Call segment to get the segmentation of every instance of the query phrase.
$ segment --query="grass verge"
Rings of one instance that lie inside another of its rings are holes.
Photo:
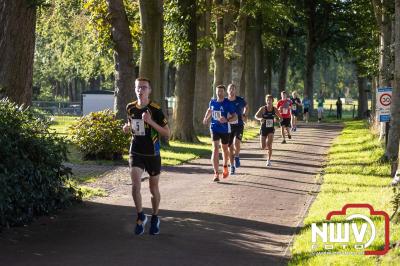
[[[393,190],[390,186],[390,164],[382,164],[377,162],[384,152],[381,144],[365,125],[363,121],[347,121],[342,134],[334,142],[329,152],[327,163],[324,169],[323,182],[319,193],[311,207],[307,216],[304,221],[304,225],[295,239],[292,249],[292,258],[288,265],[399,265],[400,257],[400,248],[392,249],[384,256],[347,255],[329,254],[318,254],[314,252],[324,252],[323,245],[319,243],[317,249],[311,250],[311,223],[323,223],[329,211],[340,210],[346,203],[369,203],[377,210],[386,211],[390,216],[394,210],[391,204]],[[398,243],[400,239],[400,224],[390,223],[390,243]],[[382,235],[378,234],[376,239],[370,249],[381,249],[384,243]],[[383,219],[374,219],[378,231],[383,228]],[[344,250],[340,247],[335,247],[334,252]],[[362,223],[357,220],[357,224]],[[353,239],[352,244],[356,243]]]

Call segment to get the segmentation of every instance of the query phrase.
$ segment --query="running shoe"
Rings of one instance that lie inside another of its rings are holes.
[[[240,159],[237,155],[235,158],[235,167],[238,168],[240,167]]]
[[[289,133],[288,138],[289,139],[291,139],[291,135]]]
[[[223,169],[223,178],[227,178],[229,175],[228,166],[224,166]]]
[[[232,165],[230,168],[230,173],[228,174],[233,175],[235,174],[235,166]]]
[[[213,182],[214,181],[215,182],[219,182],[220,181],[219,177],[219,173],[215,173],[214,176]]]
[[[268,167],[272,166],[271,165],[271,161],[269,160],[267,160],[266,165]]]
[[[160,220],[157,215],[152,215],[151,220],[151,224],[149,232],[152,235],[158,235],[160,232]]]
[[[284,140],[286,139],[282,140],[281,144],[286,144],[286,140]]]
[[[137,235],[141,235],[143,234],[145,230],[145,226],[147,222],[147,216],[142,212],[138,214],[138,216],[135,230],[135,234]]]

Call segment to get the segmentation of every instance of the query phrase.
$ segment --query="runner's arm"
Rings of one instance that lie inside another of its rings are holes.
[[[228,113],[227,118],[228,116],[227,121],[228,122],[234,121],[238,119],[238,117],[236,113],[230,114],[232,113]]]
[[[151,116],[149,111],[147,109],[147,112],[143,113],[142,117],[144,121],[157,131],[161,136],[169,138],[170,134],[170,130],[167,124],[165,123],[164,127],[160,125],[153,120]]]
[[[283,119],[282,118],[281,112],[277,109],[275,109],[275,113],[278,118],[279,116],[279,119]]]
[[[243,109],[243,113],[242,116],[244,119],[242,120],[247,120],[248,109],[248,105],[247,102]]]
[[[131,119],[128,115],[127,119],[128,119],[127,123],[124,124],[123,128],[122,128],[124,133],[126,134],[130,133],[131,129]]]
[[[211,110],[210,108],[208,109],[207,110],[203,119],[203,124],[205,125],[207,124],[209,119],[210,119],[211,115]]]
[[[255,115],[255,119],[261,121],[263,121],[264,120],[262,116],[262,112],[264,108],[265,107],[260,107],[256,114]]]

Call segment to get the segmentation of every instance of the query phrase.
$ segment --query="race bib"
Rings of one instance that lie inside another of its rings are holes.
[[[219,121],[219,120],[221,117],[221,111],[212,111],[212,115],[213,119]]]
[[[296,104],[293,104],[292,106],[292,110],[295,111],[296,111],[297,107]]]
[[[145,136],[145,129],[144,120],[142,119],[132,119],[131,123],[132,129],[134,133],[134,135],[139,136]]]
[[[282,114],[288,114],[288,108],[282,108]]]
[[[271,128],[274,127],[274,120],[272,119],[266,119],[265,122],[267,128]]]

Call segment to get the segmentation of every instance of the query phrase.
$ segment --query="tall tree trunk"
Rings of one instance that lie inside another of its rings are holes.
[[[256,23],[254,35],[255,35],[254,43],[255,63],[255,108],[256,108],[264,103],[265,96],[264,93],[264,72],[263,55],[262,32],[262,23],[263,23],[262,19],[261,14],[258,14]]]
[[[161,47],[163,7],[163,0],[140,0],[139,3],[140,8],[141,30],[141,48],[140,57],[139,76],[149,78],[152,84],[152,99],[157,102],[163,104],[162,81],[161,70],[162,66],[161,55]]]
[[[214,0],[215,8],[217,9],[216,28],[216,38],[214,52],[214,88],[219,85],[223,84],[224,74],[224,25],[223,20],[222,7],[223,1],[221,0]]]
[[[30,105],[32,100],[33,66],[35,43],[36,7],[34,4],[29,4],[29,1],[23,0],[0,0],[0,91],[0,98],[7,97],[11,100],[19,104]]]
[[[241,91],[242,84],[241,83],[243,73],[244,65],[244,58],[246,34],[247,20],[247,16],[245,12],[241,12],[244,7],[246,0],[240,0],[240,9],[237,21],[235,38],[234,51],[234,57],[232,63],[232,83],[236,85],[236,91],[238,95],[243,94]]]
[[[196,72],[195,85],[194,117],[193,122],[196,133],[203,134],[207,134],[208,128],[202,124],[204,114],[208,107],[208,103],[212,95],[212,85],[209,78],[210,76],[210,69],[209,69],[211,54],[209,47],[202,47],[197,50]],[[197,29],[197,37],[200,43],[202,39],[207,40],[211,34],[210,28],[211,18],[211,0],[206,0],[205,6],[206,8],[203,13],[198,14],[197,21],[198,22]]]
[[[248,104],[249,115],[251,118],[254,114],[255,108],[255,92],[256,88],[255,79],[255,54],[254,50],[255,46],[254,39],[255,41],[254,19],[249,17],[249,20],[246,37],[246,45],[245,54],[246,52],[245,61],[245,97]]]
[[[387,150],[386,154],[391,162],[392,177],[396,171],[398,166],[397,162],[399,158],[399,151],[400,129],[400,0],[396,0],[395,3],[395,61],[395,71],[394,75],[395,79],[392,95],[391,108],[391,117],[389,134]]]
[[[118,119],[126,119],[126,106],[134,97],[134,81],[136,76],[135,69],[133,52],[133,48],[129,24],[124,5],[123,0],[107,0],[108,8],[111,17],[112,35],[112,39],[115,45],[114,46],[115,76],[115,89],[114,110]]]
[[[359,94],[358,101],[358,118],[363,119],[365,118],[365,115],[368,108],[368,102],[366,90],[367,90],[367,78],[359,75],[357,78],[358,84],[358,90]]]
[[[284,41],[280,50],[280,56],[279,61],[280,65],[279,66],[279,70],[278,87],[279,91],[282,91],[286,89],[287,78],[289,59],[289,43],[288,41]]]
[[[264,78],[265,82],[265,94],[269,94],[272,95],[272,64],[271,60],[270,51],[266,49],[264,52],[265,59],[264,57],[265,65],[265,74]]]
[[[224,75],[223,84],[227,85],[231,83],[232,81],[232,57],[228,58],[224,57]],[[229,11],[224,13],[224,32],[225,36],[230,36],[231,32],[234,31],[234,23],[233,16],[232,12],[229,12]],[[228,8],[233,8],[235,3],[234,2],[236,1],[232,0],[226,0],[224,1]],[[225,47],[230,45],[229,43],[225,42]],[[232,41],[230,40],[225,40],[228,41]]]
[[[173,116],[174,122],[173,124],[172,139],[191,142],[198,142],[193,125],[193,113],[194,99],[196,63],[197,43],[196,11],[196,0],[178,0],[178,6],[182,12],[182,17],[186,18],[187,27],[185,27],[188,38],[188,42],[190,43],[187,60],[183,63],[177,66],[177,81],[175,93],[176,101],[176,105]]]
[[[304,91],[304,96],[310,100],[310,111],[314,110],[313,109],[313,93],[314,89],[313,86],[314,68],[316,60],[315,58],[315,54],[317,46],[316,31],[315,33],[316,27],[316,5],[315,0],[311,0],[306,2],[305,9],[306,7],[307,27],[307,34],[305,64],[305,68]]]

